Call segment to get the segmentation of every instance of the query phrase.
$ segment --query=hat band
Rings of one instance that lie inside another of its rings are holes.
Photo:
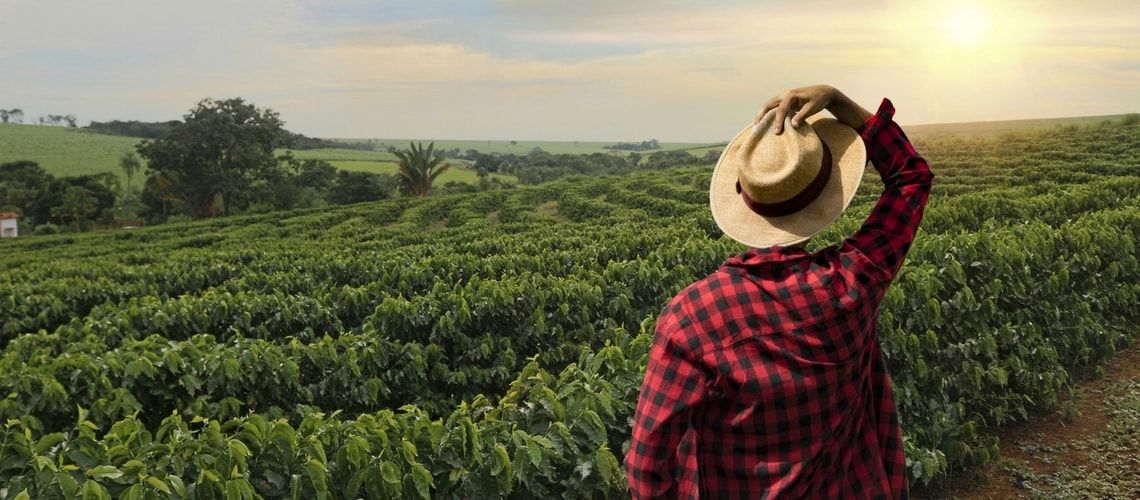
[[[741,196],[746,206],[753,212],[762,216],[771,217],[787,215],[803,209],[818,197],[829,180],[833,169],[831,154],[827,145],[821,141],[823,148],[823,155],[820,168],[814,179],[802,190],[794,196],[786,200],[773,203],[766,203],[758,202],[750,198],[747,193],[742,190],[739,179],[736,183],[736,190]]]

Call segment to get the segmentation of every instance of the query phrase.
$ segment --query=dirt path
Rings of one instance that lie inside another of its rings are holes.
[[[1104,377],[1078,383],[1075,388],[1075,414],[1065,419],[1059,411],[1020,425],[1007,427],[999,432],[1002,458],[990,465],[956,477],[955,483],[911,492],[918,498],[1002,499],[1025,498],[1140,498],[1140,342],[1114,355],[1106,367]]]

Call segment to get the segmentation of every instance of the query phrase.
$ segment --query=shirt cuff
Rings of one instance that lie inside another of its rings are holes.
[[[884,98],[881,103],[876,113],[873,115],[862,125],[858,131],[865,143],[871,143],[872,139],[888,124],[892,121],[895,110],[893,104],[888,98]]]

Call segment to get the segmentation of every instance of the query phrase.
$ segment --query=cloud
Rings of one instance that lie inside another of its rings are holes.
[[[310,135],[386,137],[619,140],[644,139],[716,141],[733,132],[765,100],[786,87],[831,82],[871,108],[884,96],[892,96],[904,123],[1079,115],[1137,111],[1139,90],[1140,3],[1118,0],[1100,3],[998,1],[981,3],[992,27],[976,47],[955,46],[938,20],[963,2],[877,0],[855,3],[798,2],[562,1],[366,1],[312,2],[257,0],[238,2],[211,0],[186,4],[133,1],[97,2],[0,2],[0,32],[6,33],[0,59],[9,76],[0,80],[0,107],[22,107],[32,113],[71,112],[85,119],[165,119],[181,115],[199,98],[241,96],[279,111],[291,127]]]

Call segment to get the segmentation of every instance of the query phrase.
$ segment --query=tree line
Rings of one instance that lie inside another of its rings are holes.
[[[144,138],[145,139],[157,139],[169,133],[174,126],[178,124],[180,120],[173,120],[158,122],[146,122],[134,120],[125,121],[121,120],[113,120],[106,122],[92,121],[89,125],[83,128],[102,134]],[[348,142],[309,137],[299,133],[285,131],[291,149],[298,150],[305,150],[329,148],[372,151],[376,150],[374,141],[360,142]]]
[[[620,142],[616,144],[604,146],[603,149],[634,151],[644,151],[661,149],[661,143],[656,139],[651,139],[637,143],[632,143]]]
[[[60,115],[58,114],[48,114],[37,117],[37,121],[39,125],[66,126],[72,128],[77,128],[78,118],[73,114]],[[0,122],[5,124],[12,123],[23,124],[24,112],[21,108],[13,108],[11,109],[0,109]]]

